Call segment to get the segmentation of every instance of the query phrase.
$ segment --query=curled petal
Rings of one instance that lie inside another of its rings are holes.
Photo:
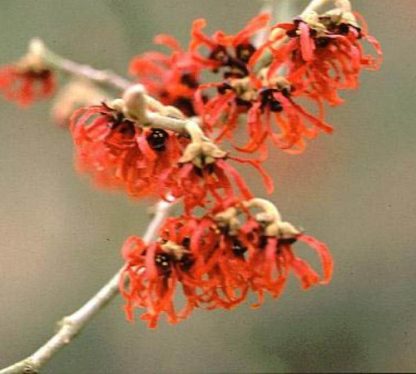
[[[300,280],[303,288],[307,289],[315,284],[319,282],[319,275],[312,269],[310,265],[303,260],[295,256],[291,261],[291,266],[294,270],[295,274]]]
[[[322,284],[326,284],[329,283],[332,277],[334,264],[332,256],[330,254],[328,247],[323,243],[314,238],[314,237],[303,234],[297,239],[306,243],[317,252],[321,260],[322,267],[323,271],[323,277],[321,281]]]
[[[261,165],[261,162],[257,161],[258,160],[244,159],[233,157],[228,157],[231,159],[238,162],[242,163],[246,163],[254,167],[260,174],[263,179],[264,184],[266,188],[266,191],[270,194],[273,192],[274,188],[274,184],[273,180],[270,176],[264,169]]]
[[[250,20],[248,24],[237,34],[235,36],[233,42],[233,46],[239,45],[246,42],[255,34],[267,26],[271,18],[270,14],[266,13],[262,13]]]
[[[166,46],[176,51],[181,51],[181,48],[179,43],[176,39],[169,35],[165,34],[158,34],[154,39],[154,43],[157,44],[161,44]]]
[[[239,173],[238,173],[236,169],[235,169],[226,162],[223,160],[218,160],[217,162],[218,166],[224,170],[225,172],[230,174],[234,179],[234,180],[242,193],[245,199],[251,199],[253,196],[250,190]]]
[[[315,48],[314,42],[310,36],[310,30],[309,26],[305,23],[300,21],[299,25],[300,33],[301,47],[302,55],[303,59],[307,62],[311,61],[314,57],[313,52]]]

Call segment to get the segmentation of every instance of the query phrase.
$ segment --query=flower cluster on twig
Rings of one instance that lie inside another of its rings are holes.
[[[332,133],[333,127],[325,120],[325,105],[337,106],[343,103],[339,92],[357,88],[361,71],[378,69],[383,55],[379,43],[370,35],[362,17],[352,12],[348,1],[337,1],[334,8],[320,13],[317,6],[310,6],[290,23],[271,24],[271,16],[266,13],[256,16],[241,30],[232,36],[220,30],[210,35],[205,32],[206,20],[200,19],[193,21],[189,46],[183,49],[171,35],[159,35],[154,41],[169,48],[169,53],[147,52],[130,60],[129,72],[138,83],[133,84],[109,72],[100,72],[64,59],[48,50],[39,40],[32,43],[29,53],[17,63],[0,69],[0,90],[7,98],[25,106],[54,92],[56,72],[61,71],[93,80],[98,85],[116,87],[121,97],[91,104],[98,94],[92,90],[82,98],[82,107],[74,112],[68,122],[74,144],[78,171],[87,173],[98,186],[122,190],[134,198],[157,197],[170,202],[179,201],[183,207],[183,215],[166,220],[159,232],[158,240],[148,243],[135,236],[129,238],[123,246],[125,265],[120,282],[120,289],[125,299],[128,318],[133,320],[136,308],[145,309],[141,317],[154,328],[163,312],[173,324],[187,317],[194,308],[232,308],[245,300],[249,292],[257,293],[259,306],[266,292],[275,298],[281,294],[290,273],[298,277],[304,290],[316,284],[329,282],[334,263],[326,245],[281,218],[279,211],[271,202],[255,196],[233,164],[249,165],[258,170],[268,193],[273,190],[273,181],[261,165],[268,159],[270,145],[289,153],[302,153],[308,140],[322,133]],[[294,244],[303,241],[318,253],[322,267],[322,276],[295,253]],[[185,305],[177,311],[175,293],[180,284],[183,290]],[[370,43],[376,53],[368,55],[363,46],[364,42]],[[241,133],[246,139],[240,144]]]

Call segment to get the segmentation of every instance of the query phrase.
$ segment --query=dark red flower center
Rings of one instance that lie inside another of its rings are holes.
[[[191,117],[196,115],[197,114],[194,107],[192,99],[187,97],[182,96],[178,96],[172,103],[173,107],[174,106],[183,112],[186,116]]]
[[[260,92],[260,96],[261,108],[264,109],[267,107],[273,112],[280,112],[283,110],[283,106],[281,105],[280,101],[275,98],[274,94],[279,91],[276,89],[272,89],[269,88],[265,89]]]
[[[194,165],[194,170],[195,174],[202,178],[204,177],[204,172],[208,173],[206,174],[210,174],[214,173],[215,169],[215,165],[214,163],[210,163],[206,164],[205,162],[205,158],[201,156],[202,168],[198,167],[199,166]]]
[[[156,128],[152,129],[149,135],[147,135],[146,139],[152,149],[159,152],[165,151],[166,147],[166,143],[169,137],[169,136],[168,132],[162,129]]]
[[[170,275],[171,271],[171,264],[172,258],[168,254],[162,253],[160,253],[155,256],[155,263],[161,275],[168,276]]]
[[[281,245],[290,245],[294,244],[297,240],[296,236],[291,238],[282,238],[278,240],[278,243]]]
[[[188,255],[184,255],[179,262],[180,269],[185,272],[190,270],[190,269],[194,263],[194,261],[192,257]]]
[[[181,76],[180,81],[181,83],[186,86],[192,89],[195,89],[199,87],[199,84],[195,76],[189,73],[185,73]]]
[[[125,136],[130,138],[134,136],[136,132],[135,126],[134,123],[126,119],[123,115],[124,114],[114,112],[114,114],[110,115],[110,119],[108,123],[108,126],[111,130],[116,131],[121,134]]]
[[[247,65],[250,58],[256,50],[254,46],[248,43],[244,43],[236,46],[231,53],[226,47],[222,46],[218,46],[212,50],[208,58],[218,62],[220,66],[213,71],[217,72],[219,68],[228,68],[224,73],[224,78],[241,78],[247,76],[249,72]]]
[[[180,259],[176,259],[175,256],[168,253],[158,253],[155,257],[155,263],[160,275],[167,277],[171,275],[173,266],[178,266],[180,270],[185,272],[190,270],[190,269],[194,263],[194,260],[191,255],[187,254],[183,254]]]
[[[52,76],[52,72],[51,71],[47,69],[42,69],[44,70],[36,71],[28,71],[23,74],[31,78],[42,80],[47,80]]]
[[[256,48],[252,45],[248,43],[246,44],[241,44],[236,47],[236,57],[240,60],[246,63],[248,63],[249,60],[253,54],[256,50]]]
[[[232,241],[232,250],[235,256],[236,255],[238,257],[243,257],[247,250],[247,246],[246,248],[237,238],[233,238]]]

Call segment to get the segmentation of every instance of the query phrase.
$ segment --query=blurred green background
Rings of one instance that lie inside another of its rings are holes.
[[[416,0],[357,0],[352,3],[367,19],[371,31],[383,44],[386,59],[380,72],[363,74],[361,90],[343,95],[348,99],[346,105],[329,111],[327,119],[337,127],[334,136],[320,136],[301,156],[289,156],[277,151],[267,167],[276,178],[277,188],[273,198],[287,218],[329,244],[336,261],[335,275],[332,284],[303,293],[294,279],[280,300],[267,299],[263,307],[255,311],[246,304],[233,311],[196,311],[189,320],[172,327],[163,322],[156,330],[150,330],[140,321],[133,325],[126,322],[122,310],[122,301],[119,297],[93,321],[76,341],[56,356],[45,369],[43,373],[274,372],[416,371],[416,243],[415,92],[415,32]],[[0,235],[1,251],[0,274],[0,368],[21,359],[32,352],[51,335],[56,321],[82,304],[106,281],[121,264],[119,249],[126,236],[143,232],[147,221],[145,203],[129,201],[124,195],[94,190],[87,179],[77,175],[73,168],[71,139],[65,131],[53,125],[49,117],[49,103],[42,103],[24,111],[2,100],[0,106]],[[152,37],[158,33],[171,33],[185,42],[192,19],[202,16],[208,19],[211,29],[222,28],[233,33],[258,11],[260,2],[251,0],[124,0],[0,0],[0,64],[6,63],[23,55],[29,38],[39,35],[54,50],[73,59],[125,74],[128,61],[133,55],[152,48]],[[299,8],[307,3],[302,0],[283,0]],[[261,184],[252,184],[259,195],[264,193]]]

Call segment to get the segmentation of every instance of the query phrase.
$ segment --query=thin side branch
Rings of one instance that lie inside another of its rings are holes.
[[[317,11],[319,8],[325,5],[331,1],[333,0],[312,0],[309,4],[304,10],[301,15],[301,17],[311,12]]]
[[[123,92],[135,83],[109,70],[102,70],[96,69],[88,65],[78,63],[63,57],[48,49],[42,40],[36,38],[30,41],[29,52],[38,56],[43,60],[45,64],[58,71],[74,76],[81,77],[94,82]],[[160,111],[163,109],[164,105],[154,98],[147,95],[145,95],[146,103],[150,109]]]
[[[312,0],[309,4],[304,10],[301,15],[301,17],[308,14],[308,13],[316,11],[320,8],[331,2],[335,2],[335,7],[340,10],[346,12],[351,12],[352,10],[351,4],[350,0]]]
[[[337,8],[345,12],[352,12],[352,8],[351,3],[349,0],[336,0],[336,3],[335,1]]]
[[[121,268],[98,292],[79,309],[72,314],[63,318],[58,324],[59,330],[48,341],[30,356],[23,360],[0,371],[0,374],[35,374],[58,352],[66,345],[70,343],[82,330],[95,315],[99,313],[118,293],[118,287],[122,270]],[[156,206],[154,216],[145,233],[143,238],[145,242],[149,242],[153,239],[167,215],[170,208],[174,203],[170,203],[165,201],[160,201]]]

